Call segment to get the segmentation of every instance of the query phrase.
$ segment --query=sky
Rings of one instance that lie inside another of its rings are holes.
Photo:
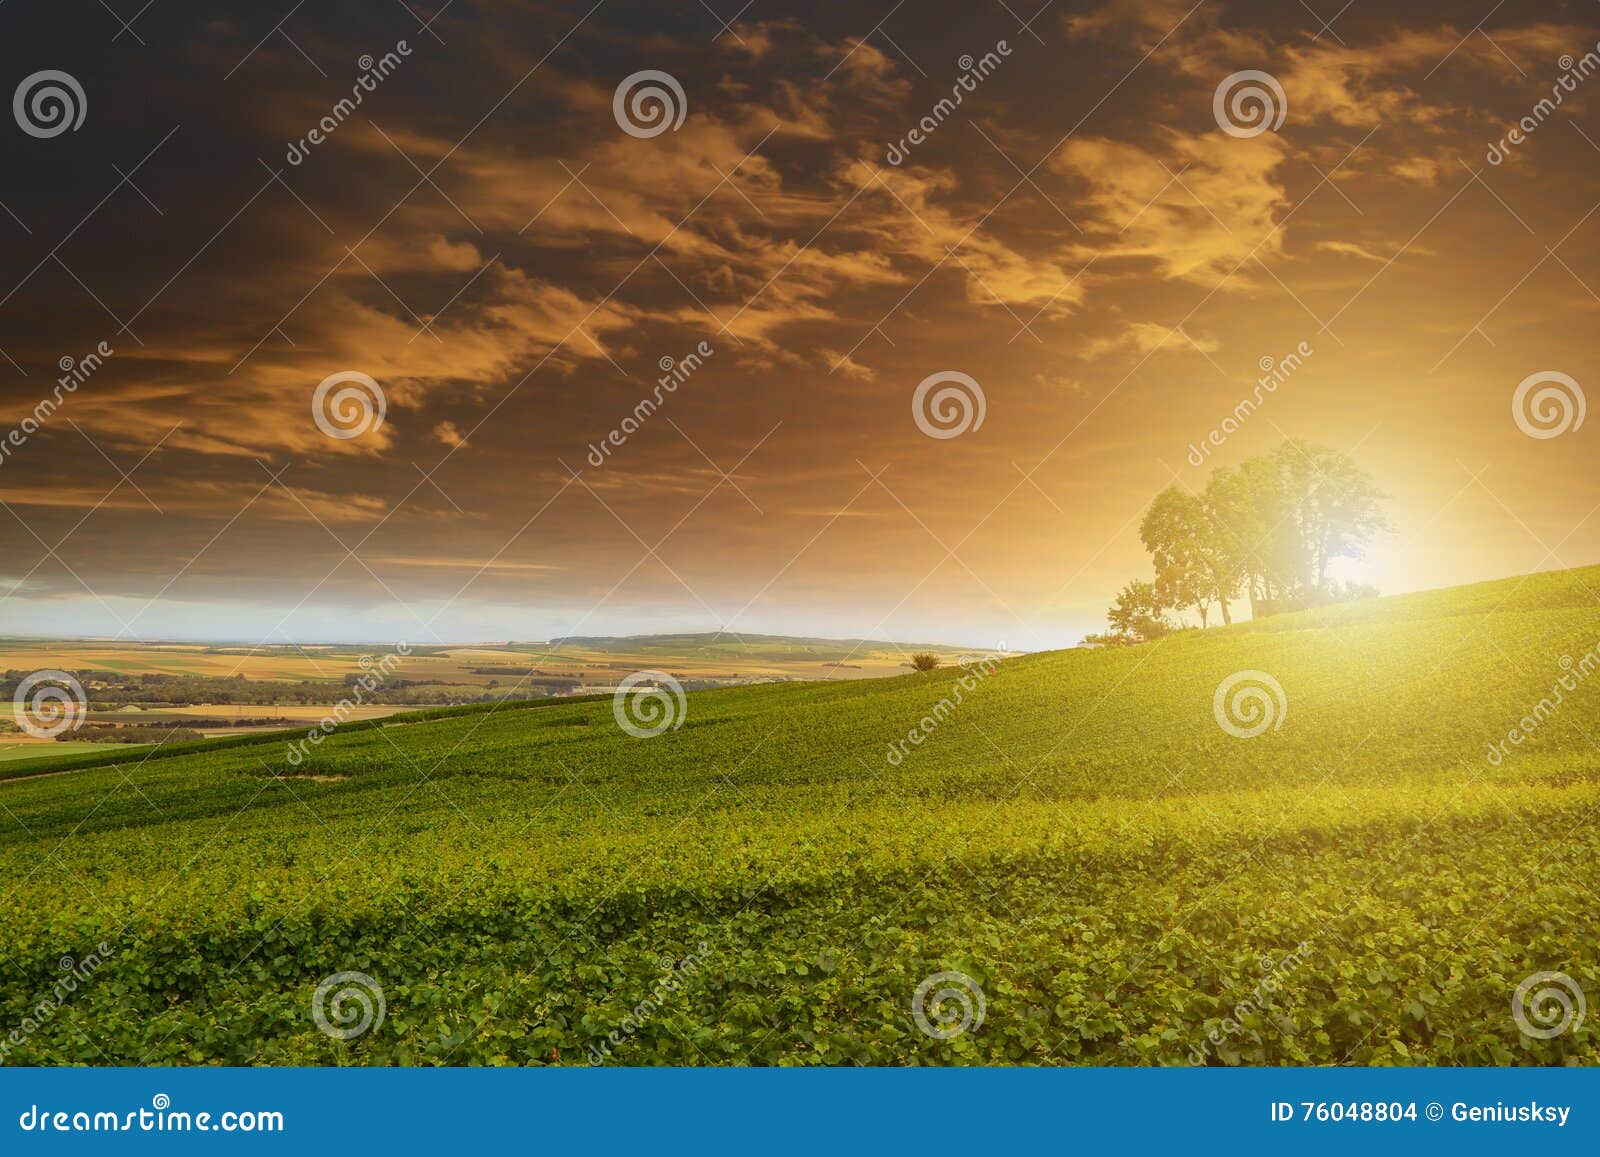
[[[0,189],[0,633],[166,638],[447,642],[716,629],[1028,648],[1066,646],[1098,628],[1117,588],[1150,570],[1136,527],[1153,494],[1301,437],[1350,454],[1383,488],[1394,529],[1339,574],[1391,593],[1600,561],[1595,418],[1581,421],[1600,311],[1600,7],[1587,3],[1005,2],[444,3],[62,5],[15,0],[0,8],[10,106]]]

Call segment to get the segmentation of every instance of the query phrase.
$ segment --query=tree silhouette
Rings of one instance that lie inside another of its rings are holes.
[[[1135,579],[1128,583],[1119,594],[1107,616],[1114,635],[1122,642],[1148,641],[1171,632],[1174,628],[1163,612],[1167,609],[1153,583]]]
[[[1203,627],[1207,624],[1211,606],[1219,603],[1224,623],[1231,623],[1229,600],[1237,595],[1241,577],[1232,553],[1221,545],[1221,531],[1204,499],[1172,485],[1160,492],[1145,513],[1140,528],[1141,539],[1152,558],[1156,573],[1155,587],[1158,600],[1164,608],[1194,607]]]
[[[1348,455],[1303,441],[1288,440],[1269,455],[1250,457],[1235,467],[1217,469],[1199,495],[1173,484],[1160,492],[1144,513],[1139,534],[1152,559],[1154,581],[1133,581],[1121,591],[1107,616],[1115,637],[1123,641],[1147,640],[1175,628],[1164,612],[1192,609],[1207,627],[1212,606],[1219,607],[1224,625],[1232,622],[1230,600],[1245,594],[1254,617],[1377,593],[1371,587],[1331,584],[1330,563],[1339,558],[1362,558],[1374,535],[1391,527],[1381,510],[1382,492]]]

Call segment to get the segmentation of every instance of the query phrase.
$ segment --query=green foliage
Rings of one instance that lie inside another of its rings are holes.
[[[1219,604],[1224,622],[1232,622],[1229,601],[1238,595],[1243,571],[1212,510],[1203,499],[1171,485],[1157,495],[1141,521],[1140,539],[1150,553],[1157,577],[1155,584],[1157,596],[1162,605],[1173,608],[1194,608],[1206,626],[1212,604]]]
[[[1373,536],[1391,527],[1381,510],[1382,493],[1349,456],[1303,441],[1289,440],[1270,455],[1249,458],[1235,469],[1216,469],[1202,497],[1227,567],[1239,576],[1257,614],[1269,607],[1273,613],[1326,601],[1331,591],[1327,570],[1334,559],[1360,559]]]
[[[13,1064],[575,1064],[656,992],[669,960],[682,978],[616,1047],[608,1064],[1189,1064],[1193,1049],[1222,1064],[1600,1064],[1600,910],[1594,903],[1600,782],[1590,738],[1600,723],[1600,679],[1580,685],[1527,743],[1494,766],[1483,755],[1600,636],[1600,567],[1447,591],[1329,607],[1145,644],[1010,658],[965,690],[956,711],[894,767],[882,755],[950,694],[953,676],[743,687],[690,694],[684,727],[641,741],[619,731],[609,698],[456,708],[339,729],[292,778],[282,778],[285,736],[248,736],[155,755],[110,752],[76,773],[1,784],[0,1037],[22,1024],[61,976],[57,961],[109,944],[107,962],[7,1058]],[[1517,982],[1540,970],[1565,972],[1590,993],[1583,1026],[1544,1041],[1521,1035],[1509,1012]],[[383,1027],[349,1043],[323,1035],[310,1018],[316,984],[340,970],[372,975],[388,1003]],[[947,1042],[920,1033],[910,1015],[917,984],[936,971],[965,972],[986,994],[985,1023]],[[1272,672],[1288,699],[1282,727],[1245,741],[1214,721],[1213,689],[1241,669]],[[1299,952],[1268,998],[1246,1008],[1269,963]]]
[[[1134,579],[1120,591],[1107,616],[1112,636],[1121,643],[1133,643],[1149,641],[1170,634],[1176,627],[1164,613],[1171,606],[1159,585]]]
[[[57,741],[72,742],[138,744],[155,744],[200,741],[203,737],[201,732],[190,727],[173,724],[151,724],[147,725],[91,725],[56,736]]]
[[[1173,484],[1159,493],[1146,511],[1140,525],[1141,541],[1149,552],[1156,576],[1153,584],[1130,584],[1123,594],[1148,585],[1145,613],[1159,617],[1164,610],[1193,609],[1204,627],[1215,604],[1225,624],[1232,623],[1230,600],[1247,593],[1254,616],[1261,616],[1375,594],[1373,589],[1331,583],[1327,571],[1333,560],[1361,558],[1371,537],[1390,526],[1381,510],[1381,492],[1347,455],[1291,439],[1270,455],[1248,458],[1236,468],[1218,468],[1199,496]],[[1113,630],[1125,636],[1144,634],[1127,624],[1128,606],[1119,606],[1109,616]]]
[[[939,655],[929,652],[915,652],[909,656],[909,663],[913,670],[920,672],[927,672],[935,669],[942,663]]]

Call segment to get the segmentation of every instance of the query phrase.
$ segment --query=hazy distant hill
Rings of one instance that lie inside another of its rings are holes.
[[[1511,1002],[1521,978],[1552,975],[1600,992],[1600,907],[1595,901],[1600,805],[1600,567],[1187,632],[1141,646],[1039,653],[973,668],[838,682],[772,682],[624,701],[607,694],[442,710],[342,727],[292,769],[284,761],[293,733],[208,741],[201,749],[54,760],[55,776],[0,783],[0,873],[13,890],[0,915],[0,1008],[19,1024],[55,980],[62,953],[107,940],[116,956],[9,1059],[11,1063],[518,1064],[616,1064],[1600,1064],[1595,1015],[1556,1036],[1520,1032]],[[319,981],[342,974],[372,981],[388,1003],[385,1023],[350,1042],[320,1032],[309,1010]],[[933,981],[966,998],[965,1031],[943,1038],[914,1022]],[[663,640],[621,640],[635,656]]]
[[[893,642],[877,640],[819,638],[724,632],[693,633],[622,636],[572,636],[554,637],[542,645],[552,650],[569,647],[598,652],[635,653],[650,651],[684,652],[690,651],[771,656],[775,653],[812,653],[817,659],[838,658],[852,654],[878,654],[886,651],[903,652],[923,650],[946,655],[974,654],[974,648],[938,644]],[[540,644],[526,644],[533,649]]]

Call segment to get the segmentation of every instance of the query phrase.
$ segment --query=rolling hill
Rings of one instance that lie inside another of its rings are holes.
[[[1600,566],[1317,610],[1120,649],[1061,651],[874,681],[771,684],[697,692],[663,706],[674,726],[646,739],[622,729],[611,696],[441,710],[341,728],[294,767],[284,760],[290,735],[246,736],[139,759],[128,753],[29,764],[66,773],[0,783],[0,1034],[13,1024],[10,1063],[835,1064],[1600,1063],[1597,1017],[1546,1036],[1520,1031],[1512,994],[1541,972],[1600,994],[1600,599]],[[361,1034],[328,1033],[327,994],[356,991],[343,1008]],[[49,996],[92,955],[97,967],[60,1000]]]

